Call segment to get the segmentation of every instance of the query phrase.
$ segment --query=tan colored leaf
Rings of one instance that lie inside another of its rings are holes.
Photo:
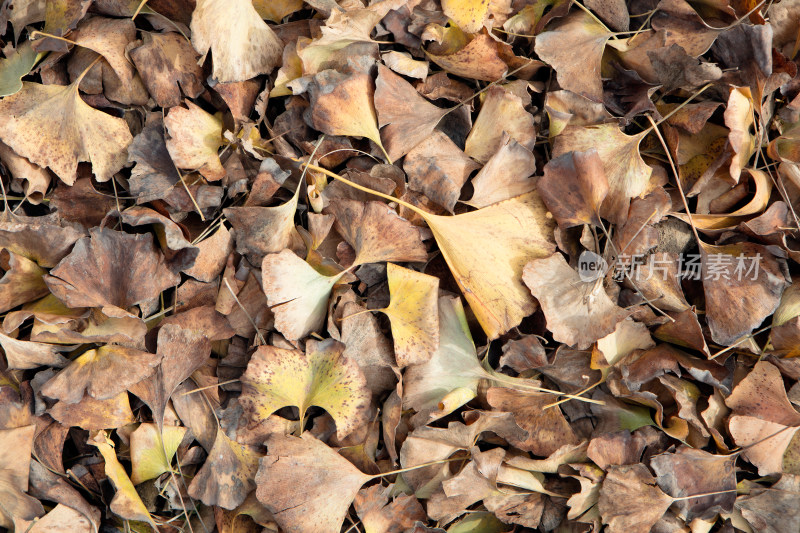
[[[97,400],[88,395],[84,395],[78,403],[67,403],[61,400],[47,411],[52,417],[66,427],[76,426],[86,430],[113,429],[121,427],[134,422],[134,418],[131,409],[127,392],[124,391],[113,397],[105,400]]]
[[[440,131],[434,131],[432,135],[412,149],[405,157],[403,167],[409,178],[409,188],[420,192],[452,213],[456,203],[460,196],[462,188],[473,171],[481,167],[471,159],[445,134]]]
[[[130,50],[129,55],[141,76],[148,91],[159,106],[166,108],[180,105],[182,94],[194,99],[204,91],[202,83],[203,79],[202,68],[197,61],[199,56],[190,43],[180,33],[143,33],[143,44]]]
[[[752,331],[777,309],[784,289],[788,284],[777,258],[764,246],[752,243],[744,243],[719,246],[708,245],[701,242],[702,270],[703,287],[706,301],[706,318],[713,340],[719,344],[727,346],[735,342]],[[730,302],[737,302],[734,307]]]
[[[251,491],[256,488],[255,479],[260,455],[250,447],[242,445],[228,438],[220,428],[217,432],[213,447],[209,452],[208,458],[202,467],[195,475],[188,489],[189,495],[208,505],[217,505],[223,508],[232,510],[240,505]]]
[[[343,345],[333,340],[319,342],[308,340],[306,353],[269,346],[260,346],[251,358],[246,371],[242,377],[243,391],[240,401],[248,418],[250,427],[254,427],[279,409],[289,406],[298,407],[301,420],[305,420],[309,408],[316,406],[325,409],[336,423],[338,436],[342,439],[364,422],[364,411],[369,404],[370,398],[363,375],[357,364],[342,355]]]
[[[490,158],[472,180],[473,194],[470,200],[464,202],[476,208],[482,208],[529,192],[536,188],[536,180],[529,178],[536,172],[536,163],[535,158],[531,151],[510,137],[504,132],[499,148]]]
[[[222,211],[231,224],[236,232],[236,249],[239,254],[246,255],[252,264],[256,265],[260,263],[266,254],[277,253],[287,248],[295,250],[302,249],[300,237],[296,230],[294,221],[301,187],[298,186],[292,198],[284,204],[272,207],[229,207]]]
[[[625,466],[610,466],[602,485],[598,506],[603,523],[607,524],[609,533],[649,533],[651,529],[673,503],[673,499],[658,488],[653,477],[643,463]]]
[[[115,19],[95,16],[84,19],[69,37],[80,46],[100,54],[113,70],[113,74],[107,75],[106,71],[107,67],[103,68],[103,77],[104,93],[108,98],[124,104],[146,104],[148,96],[141,78],[131,62],[126,56],[126,50],[129,44],[136,40],[136,28],[132,19]],[[80,83],[83,90],[87,77]],[[79,70],[78,74],[82,71],[84,67]]]
[[[27,369],[36,368],[40,366],[51,366],[62,367],[68,364],[68,360],[57,352],[63,351],[62,347],[40,343],[15,339],[0,333],[0,346],[3,350],[8,368],[13,369]]]
[[[536,140],[536,132],[533,122],[533,117],[524,107],[522,98],[511,91],[495,85],[487,91],[485,100],[465,144],[465,153],[478,161],[485,163],[502,147],[505,133],[521,145],[529,150],[533,150]]]
[[[22,256],[13,253],[6,249],[0,249],[0,267],[5,271],[0,279],[0,312],[5,312],[20,305],[47,295],[49,291],[43,279],[45,271],[34,262]]]
[[[547,327],[553,334],[553,339],[579,349],[587,349],[598,339],[613,332],[617,324],[629,314],[616,305],[608,296],[601,283],[583,281],[577,272],[572,269],[561,254],[555,254],[547,258],[535,260],[528,263],[524,270],[523,279],[541,306],[547,320]]]
[[[497,81],[509,70],[507,64],[501,57],[498,50],[498,45],[494,38],[483,32],[471,38],[463,33],[458,27],[451,27],[443,31],[441,45],[427,47],[426,54],[431,60],[449,73],[466,78],[471,78],[484,81]]]
[[[507,388],[494,387],[487,390],[487,401],[494,409],[511,413],[517,425],[528,433],[528,437],[522,442],[512,442],[515,446],[540,456],[549,456],[563,446],[577,444],[579,440],[562,413],[559,407],[544,409],[546,405],[553,403],[553,395],[545,393],[515,391]]]
[[[711,518],[719,513],[731,513],[736,497],[735,455],[714,455],[702,450],[681,446],[676,453],[662,453],[651,458],[650,463],[656,474],[659,487],[672,497],[681,498],[698,494],[717,493],[694,499],[690,498],[676,502],[682,514],[689,520],[696,518]]]
[[[389,495],[392,487],[384,487],[380,485],[374,485],[367,488],[361,489],[355,497],[354,507],[366,531],[370,533],[393,533],[411,528],[418,521],[425,522],[427,515],[418,500],[412,495],[401,494],[397,496],[389,503]]]
[[[730,164],[730,177],[737,183],[742,170],[746,166],[755,149],[756,138],[749,131],[754,125],[754,105],[750,90],[748,87],[731,89],[724,116],[725,124],[730,130],[729,137],[729,143],[734,152]]]
[[[273,434],[266,440],[267,454],[261,461],[256,478],[258,500],[273,514],[275,520],[284,531],[295,533],[314,533],[339,530],[350,506],[361,486],[372,477],[363,473],[332,449],[308,433],[304,433],[301,438]]]
[[[93,166],[93,171],[98,181],[108,181],[127,161],[126,150],[133,138],[124,120],[108,115],[89,106],[79,96],[77,83],[68,86],[46,85],[24,82],[22,90],[0,101],[0,140],[37,165],[50,168],[69,186],[76,181],[78,162],[90,162]]]
[[[652,168],[645,163],[639,152],[639,146],[647,131],[631,136],[624,134],[616,124],[602,124],[602,125],[585,127],[567,126],[555,140],[553,156],[557,157],[571,151],[584,151],[596,150],[603,164],[603,170],[607,178],[609,190],[601,208],[601,216],[615,223],[623,223],[627,215],[630,199],[639,196],[646,191]]]
[[[559,84],[565,89],[599,102],[603,101],[603,90],[601,76],[601,62],[606,43],[611,36],[609,32],[583,11],[574,11],[572,14],[554,23],[548,31],[537,35],[535,42],[535,51],[540,58],[554,68]]]
[[[167,149],[175,165],[179,168],[198,171],[205,177],[211,181],[221,180],[225,175],[225,171],[219,159],[218,151],[223,142],[222,131],[223,125],[221,119],[206,112],[198,106],[190,101],[186,101],[188,108],[176,107],[172,108],[163,121],[169,134],[166,144]]]
[[[71,403],[77,403],[82,399],[85,391],[92,397],[99,400],[109,399],[117,395],[131,385],[145,378],[154,372],[154,368],[160,361],[160,356],[118,345],[106,345],[85,352],[70,362],[68,366],[45,383],[41,390],[45,396]]]
[[[402,75],[425,80],[429,71],[429,65],[427,61],[419,61],[414,59],[410,54],[396,51],[389,51],[382,54],[382,59],[388,68]]]
[[[782,472],[784,455],[795,434],[800,430],[800,415],[788,399],[780,371],[770,363],[761,360],[755,365],[750,373],[739,382],[725,402],[733,411],[729,421],[729,431],[736,444],[744,448],[743,457],[758,467],[760,475],[768,475]]]
[[[198,0],[197,5],[192,14],[191,28],[192,44],[203,57],[211,50],[213,66],[213,76],[220,82],[244,81],[260,74],[268,74],[280,63],[283,45],[270,27],[263,21],[250,0]],[[220,28],[225,28],[225,32],[220,32]]]
[[[605,364],[612,366],[632,353],[634,350],[645,349],[655,346],[655,342],[652,339],[646,326],[642,323],[634,321],[629,317],[616,324],[615,330],[606,336],[597,340],[597,349],[602,355]]]
[[[409,83],[379,63],[374,100],[379,125],[382,129],[381,135],[390,157],[395,160],[405,155],[434,132],[435,127],[448,111],[437,107],[420,95]]]
[[[315,75],[308,88],[311,103],[306,116],[310,125],[321,132],[332,135],[363,137],[371,140],[380,147],[383,147],[377,124],[377,118],[373,105],[374,88],[371,77],[365,73],[355,72],[349,75],[332,70],[325,70]]]
[[[68,506],[59,504],[43,517],[35,522],[29,530],[29,533],[54,533],[58,531],[68,531],[76,533],[93,533],[95,525],[84,515]]]

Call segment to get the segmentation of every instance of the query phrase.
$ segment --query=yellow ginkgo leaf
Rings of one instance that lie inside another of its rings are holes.
[[[522,282],[522,271],[528,261],[550,255],[555,249],[553,233],[555,222],[547,217],[547,211],[537,192],[534,191],[479,210],[454,216],[424,215],[426,220],[452,273],[479,322],[490,340],[496,338],[518,324],[536,309],[534,300]]]
[[[172,471],[172,460],[188,428],[177,426],[164,426],[161,435],[156,424],[150,423],[142,423],[130,436],[130,450],[132,466],[131,482],[135,485],[157,477],[166,472]]]
[[[319,342],[310,339],[306,345],[306,353],[269,346],[260,346],[252,356],[242,379],[243,390],[240,401],[251,427],[256,426],[280,408],[289,406],[298,407],[301,424],[305,421],[308,409],[313,406],[325,409],[335,422],[339,438],[343,438],[364,422],[364,412],[369,405],[371,396],[362,371],[356,363],[342,355],[344,345],[332,339]]]
[[[643,138],[648,134],[649,130],[631,136],[627,135],[615,124],[602,124],[594,126],[567,126],[555,140],[553,154],[554,158],[573,151],[585,152],[595,148],[600,158],[608,181],[609,190],[601,208],[601,216],[615,223],[623,222],[627,216],[630,199],[639,196],[645,192],[653,169],[645,163],[639,151],[639,146]]]
[[[188,109],[179,106],[171,108],[163,121],[170,135],[166,142],[166,146],[173,161],[178,168],[197,170],[210,181],[221,180],[225,175],[225,171],[219,158],[218,151],[223,142],[222,132],[223,126],[221,118],[210,114],[192,102],[187,100]]]
[[[445,15],[451,19],[464,31],[468,33],[476,33],[483,27],[483,23],[488,13],[490,0],[442,0],[442,8]]]
[[[394,343],[395,355],[398,366],[402,368],[412,364],[419,364],[428,361],[437,348],[439,341],[438,300],[439,278],[389,263],[387,267],[387,276],[391,299],[388,307],[381,310],[389,317]]]
[[[262,285],[268,303],[275,315],[275,328],[289,340],[297,340],[320,328],[324,323],[329,295],[333,287],[344,274],[344,272],[331,276],[322,274],[300,258],[290,250],[284,250],[279,253],[266,255],[262,263]]]
[[[94,109],[84,102],[79,95],[78,86],[82,78],[78,78],[71,86],[47,85],[25,82],[20,91],[0,101],[0,140],[12,148],[15,152],[42,167],[50,167],[67,185],[72,185],[77,177],[78,162],[90,162],[97,180],[102,182],[107,181],[127,163],[127,149],[133,139],[125,121]]]
[[[112,482],[116,491],[109,507],[112,512],[127,520],[134,520],[148,522],[155,532],[159,530],[141,499],[125,470],[118,460],[115,452],[113,443],[103,430],[92,434],[88,443],[98,448],[105,462],[105,473]]]
[[[192,44],[201,55],[205,55],[211,49],[213,64],[213,76],[220,82],[245,81],[261,74],[268,74],[280,63],[283,45],[281,41],[274,32],[262,19],[251,0],[198,0],[197,5],[192,15],[191,28]]]
[[[533,191],[479,210],[452,216],[434,215],[414,205],[357,184],[321,167],[305,164],[310,168],[339,180],[355,188],[398,203],[420,215],[428,225],[456,281],[489,339],[494,339],[506,332],[535,310],[535,301],[522,282],[522,271],[527,262],[550,255],[555,249],[553,232],[556,223],[547,216],[547,210],[537,192]]]

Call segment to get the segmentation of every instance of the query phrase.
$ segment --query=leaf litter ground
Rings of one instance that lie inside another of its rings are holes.
[[[15,532],[414,532],[798,532],[800,518],[800,291],[793,281],[800,271],[800,1],[571,0],[54,0],[6,0],[0,3],[0,319],[0,528]]]

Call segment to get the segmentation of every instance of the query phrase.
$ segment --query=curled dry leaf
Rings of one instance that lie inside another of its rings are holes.
[[[125,519],[147,522],[155,531],[159,531],[156,524],[142,501],[124,468],[117,459],[113,443],[102,430],[92,434],[88,443],[97,447],[105,462],[105,473],[114,485],[116,492],[110,504],[111,511]]]
[[[313,406],[324,408],[336,423],[337,433],[342,439],[364,421],[364,411],[368,407],[370,399],[363,374],[356,363],[342,355],[343,345],[333,340],[320,342],[308,341],[306,354],[295,350],[288,350],[271,346],[261,346],[254,353],[242,378],[243,392],[240,401],[248,418],[250,427],[255,427],[276,411],[284,407],[291,406],[298,408],[301,422],[306,420],[308,410]]]

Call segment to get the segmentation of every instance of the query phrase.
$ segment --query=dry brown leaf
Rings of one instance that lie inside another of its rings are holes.
[[[157,297],[163,291],[178,284],[178,276],[166,267],[163,255],[155,248],[151,234],[133,235],[104,228],[93,228],[88,236],[78,241],[70,254],[46,275],[45,280],[53,294],[70,307],[100,307],[112,316],[123,317],[131,307]]]
[[[304,433],[301,438],[273,434],[266,440],[267,454],[261,461],[256,478],[258,500],[265,505],[281,528],[287,532],[308,533],[339,530],[349,507],[362,485],[372,477],[363,473],[332,449],[308,433]]]
[[[553,334],[553,338],[577,349],[587,349],[597,340],[613,332],[617,324],[626,318],[629,313],[616,305],[608,296],[602,284],[595,281],[586,282],[581,279],[578,273],[569,266],[561,254],[555,254],[547,258],[534,260],[526,265],[523,275],[523,280],[541,306],[547,320],[547,327]]]

